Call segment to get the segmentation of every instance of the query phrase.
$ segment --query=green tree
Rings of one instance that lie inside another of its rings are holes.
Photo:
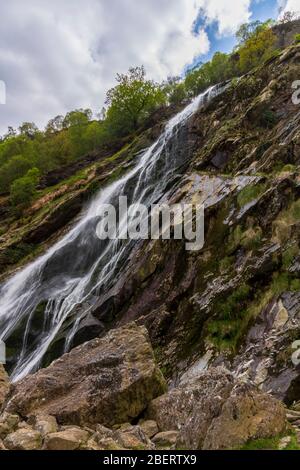
[[[118,85],[107,92],[106,103],[108,106],[106,122],[109,131],[116,136],[120,136],[128,134],[137,130],[138,128],[154,109],[161,105],[165,102],[165,97],[159,85],[151,80],[146,80],[146,73],[143,66],[129,69],[129,74],[118,74],[116,78]]]
[[[16,179],[21,177],[25,175],[32,166],[32,163],[21,155],[17,155],[12,158],[0,168],[0,192],[7,192],[12,182]]]

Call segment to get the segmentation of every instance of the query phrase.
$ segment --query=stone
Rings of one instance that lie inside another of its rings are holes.
[[[48,434],[55,433],[58,431],[58,425],[56,420],[55,417],[47,415],[39,415],[35,417],[34,418],[34,429],[40,432],[42,436],[44,436]]]
[[[159,448],[172,448],[176,443],[179,435],[179,431],[165,431],[167,432],[162,432],[157,434],[152,440],[153,443]]]
[[[71,428],[59,432],[48,434],[45,439],[44,448],[47,450],[51,450],[70,451],[80,449],[81,445],[87,442],[89,438],[89,433],[85,431],[78,428],[73,428],[69,427]]]
[[[9,383],[9,379],[7,374],[2,364],[0,364],[0,408],[1,408],[9,391],[10,384]]]
[[[189,383],[180,386],[172,390],[166,394],[152,401],[147,412],[147,416],[157,422],[158,426],[161,431],[181,431],[184,443],[184,447],[190,449],[199,449],[204,441],[207,431],[214,417],[220,413],[224,403],[229,396],[233,387],[234,380],[231,373],[220,367],[209,370],[209,372],[200,373],[199,376]]]
[[[157,421],[149,420],[144,420],[146,421],[141,421],[139,424],[144,433],[151,439],[154,436],[159,432],[158,426],[156,422]]]
[[[30,450],[40,450],[42,446],[42,438],[40,433],[36,431],[28,429],[21,429],[8,435],[4,441],[5,447],[9,450],[19,450],[23,451]]]
[[[278,450],[282,450],[286,449],[289,444],[290,444],[292,439],[291,436],[288,436],[281,439],[278,446]]]
[[[178,431],[177,447],[194,450],[199,449],[214,450],[236,448],[253,439],[268,438],[281,434],[286,428],[285,410],[282,404],[274,398],[259,391],[254,386],[245,384],[236,380],[230,372],[220,366],[201,373],[198,377],[189,383],[185,383],[156,399],[149,405],[148,417],[157,421],[159,428],[163,431]]]
[[[6,423],[0,423],[0,439],[4,439],[11,431],[9,427]]]
[[[67,424],[88,425],[100,423],[106,426],[112,426],[117,423],[130,421],[144,411],[151,400],[165,392],[166,384],[161,372],[155,362],[153,351],[145,328],[133,323],[123,327],[109,332],[104,338],[93,340],[74,349],[60,358],[47,368],[25,378],[12,386],[6,409],[11,412],[17,412],[23,416],[43,414],[55,416],[59,424]]]
[[[96,432],[93,437],[97,442],[102,439],[108,438],[112,438],[114,434],[115,433],[111,430],[99,424],[96,427]]]
[[[16,430],[21,420],[19,415],[7,413],[3,413],[0,418],[0,422],[7,424],[10,430],[11,431],[12,431]]]

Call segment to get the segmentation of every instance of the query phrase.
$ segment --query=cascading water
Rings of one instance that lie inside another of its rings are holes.
[[[141,203],[148,206],[161,200],[168,188],[175,180],[187,156],[178,151],[178,135],[183,126],[198,108],[218,93],[219,86],[211,88],[197,98],[180,113],[170,120],[160,138],[148,149],[140,155],[136,166],[118,181],[108,186],[97,195],[79,221],[67,235],[57,243],[44,255],[12,277],[0,287],[0,339],[6,341],[18,332],[23,341],[18,344],[12,375],[12,380],[16,381],[37,369],[49,347],[56,339],[62,329],[66,329],[65,340],[65,352],[69,347],[82,316],[75,308],[84,304],[84,315],[92,307],[94,299],[112,287],[125,266],[132,248],[136,242],[128,240],[114,240],[100,241],[95,232],[99,221],[99,205],[110,203],[116,207],[120,196],[127,196],[128,204]],[[41,309],[43,322],[37,326],[35,320],[37,309]]]

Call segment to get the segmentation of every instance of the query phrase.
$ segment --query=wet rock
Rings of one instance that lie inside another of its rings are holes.
[[[28,429],[21,429],[8,435],[4,441],[5,447],[9,450],[19,450],[23,451],[30,450],[40,450],[42,446],[42,438],[40,433],[36,431]]]
[[[151,439],[154,436],[159,432],[158,426],[156,422],[156,421],[151,420],[147,420],[145,421],[141,421],[139,424],[144,433]]]
[[[238,448],[249,441],[255,439],[263,439],[277,436],[284,432],[286,428],[285,410],[280,402],[266,394],[260,393],[249,385],[243,384],[235,387],[232,391],[230,396],[222,408],[221,414],[213,420],[205,438],[202,449],[207,450],[217,450]]]
[[[207,432],[213,418],[221,412],[222,406],[230,394],[233,387],[233,377],[229,372],[222,368],[215,368],[206,373],[201,374],[195,379],[188,384],[180,386],[155,400],[149,405],[148,416],[156,421],[161,431],[172,431],[176,430],[181,432],[181,438],[184,442],[186,448],[193,449],[201,448]]]
[[[159,369],[155,364],[154,355],[145,328],[132,324],[112,331],[106,337],[97,339],[76,348],[55,362],[49,367],[25,378],[13,386],[7,406],[7,410],[18,412],[23,416],[44,414],[55,416],[60,424],[73,424],[86,425],[94,423],[99,423],[112,426],[117,423],[131,420],[139,415],[147,406],[150,401],[164,392],[166,387],[164,379]]]
[[[157,434],[152,440],[156,447],[161,448],[171,448],[175,445],[177,440],[179,436],[179,431],[165,431],[167,432],[162,432]]]
[[[17,428],[20,422],[20,418],[18,415],[14,415],[7,413],[3,413],[0,417],[0,438],[3,439],[9,434],[17,430]]]
[[[52,433],[47,435],[45,440],[44,447],[47,450],[51,450],[70,451],[80,449],[81,445],[87,442],[89,438],[89,433],[83,430],[76,427],[68,429],[60,432]]]
[[[115,432],[115,438],[120,445],[124,448],[131,450],[150,450],[154,448],[153,444],[140,426],[130,426],[126,428],[122,428]]]
[[[206,372],[201,373],[198,378],[175,389],[153,401],[149,408],[149,416],[157,421],[159,428],[163,431],[178,430],[177,446],[190,449],[218,449],[233,448],[245,443],[249,440],[261,437],[271,437],[279,434],[285,429],[286,423],[284,407],[275,399],[260,392],[252,386],[247,386],[235,381],[234,376],[223,368],[211,368]]]
[[[6,449],[1,439],[0,440],[0,451],[2,451],[6,450]]]
[[[292,348],[294,341],[300,339],[300,296],[299,292],[284,292],[279,298],[271,300],[262,310],[255,323],[250,329],[241,349],[233,362],[231,367],[235,375],[245,381],[251,381],[258,385],[261,390],[272,393],[275,397],[283,401],[289,406],[300,399],[300,368],[292,360],[292,356],[295,351]]]

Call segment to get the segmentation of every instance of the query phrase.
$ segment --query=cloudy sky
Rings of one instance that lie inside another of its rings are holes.
[[[9,0],[0,4],[0,80],[6,84],[7,105],[0,105],[0,134],[4,133],[9,125],[16,127],[23,121],[34,121],[42,128],[51,117],[79,107],[91,107],[95,113],[103,106],[106,90],[113,85],[116,72],[124,72],[131,66],[144,64],[150,77],[160,81],[168,76],[181,74],[187,66],[198,60],[206,60],[216,50],[230,50],[234,43],[234,33],[240,24],[250,19],[276,17],[279,4],[289,10],[300,10],[300,0],[237,0],[233,2],[226,0],[25,0]]]

